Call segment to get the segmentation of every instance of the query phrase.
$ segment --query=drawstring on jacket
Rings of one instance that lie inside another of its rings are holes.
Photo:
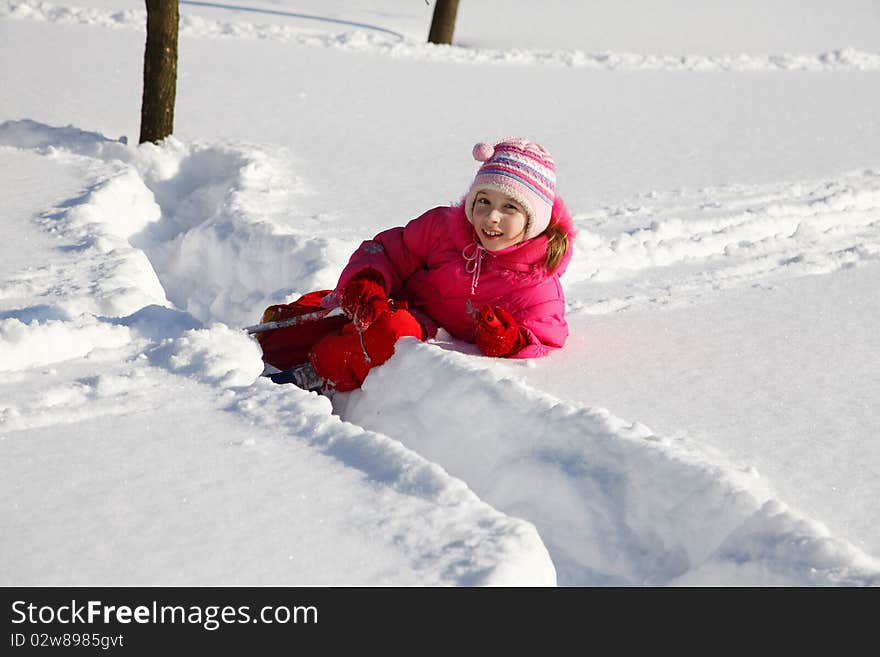
[[[472,275],[471,295],[474,294],[479,281],[482,260],[486,250],[483,246],[476,242],[473,242],[463,248],[462,255],[466,262],[465,270]],[[474,247],[469,255],[467,251],[473,246]]]

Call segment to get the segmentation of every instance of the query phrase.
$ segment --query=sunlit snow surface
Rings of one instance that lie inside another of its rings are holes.
[[[138,111],[144,13],[140,3],[92,0],[80,6],[9,0],[0,4],[0,39],[7,92],[0,101],[0,169],[4,199],[0,246],[0,448],[3,452],[0,583],[26,584],[877,585],[880,581],[880,412],[880,333],[880,163],[878,31],[880,16],[854,0],[849,19],[818,13],[797,39],[745,28],[753,8],[701,10],[692,38],[667,14],[666,37],[640,26],[632,31],[610,3],[548,3],[545,19],[568,26],[554,37],[486,29],[493,3],[460,15],[459,46],[445,49],[420,43],[431,10],[402,0],[380,15],[352,3],[254,2],[241,6],[181,2],[181,69],[175,139],[134,147]],[[240,328],[258,320],[262,308],[332,284],[360,240],[462,195],[474,168],[470,144],[514,133],[539,138],[557,155],[560,185],[580,233],[565,283],[572,335],[566,348],[539,362],[489,360],[442,334],[433,343],[401,342],[392,361],[372,372],[362,390],[328,399],[261,379],[260,349]],[[807,10],[783,0],[762,9],[790,19]],[[735,27],[709,47],[706,38],[722,18]],[[603,23],[606,36],[571,26]],[[651,3],[630,3],[652,16]]]

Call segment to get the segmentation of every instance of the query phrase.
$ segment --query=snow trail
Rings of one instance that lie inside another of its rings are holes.
[[[880,260],[880,171],[870,169],[849,173],[834,179],[756,186],[734,185],[695,191],[651,192],[631,201],[574,217],[580,231],[574,257],[562,284],[579,300],[569,310],[596,315],[649,304],[691,304],[716,290],[753,285],[771,285],[785,278],[827,273]]]
[[[27,120],[0,123],[0,145],[31,150],[57,158],[89,162],[97,180],[89,192],[47,215],[50,230],[59,231],[84,255],[97,253],[94,280],[104,291],[87,290],[78,295],[65,294],[76,302],[75,312],[91,312],[111,316],[126,316],[145,306],[174,304],[203,322],[219,321],[240,327],[254,323],[263,307],[293,299],[308,291],[334,285],[336,275],[357,243],[356,237],[323,237],[318,234],[328,218],[295,213],[295,198],[308,190],[290,171],[289,156],[282,150],[275,154],[244,145],[184,144],[171,137],[160,146],[145,144],[135,148],[103,136],[69,127],[59,128]],[[64,278],[49,270],[49,278]]]
[[[406,510],[386,521],[427,582],[468,584],[520,582],[629,585],[699,583],[849,585],[880,583],[880,563],[789,508],[754,473],[654,433],[644,425],[619,419],[609,411],[571,404],[482,366],[487,361],[433,345],[402,341],[393,360],[372,372],[363,390],[337,397],[337,412],[356,427],[333,416],[327,399],[260,382],[224,408],[248,421],[298,439],[366,475],[369,480],[446,508],[427,521],[430,531]],[[187,145],[170,138],[161,146],[130,147],[95,134],[25,121],[0,123],[0,144],[93,165],[89,190],[43,220],[98,264],[83,269],[98,291],[71,286],[54,295],[54,303],[26,307],[4,319],[1,346],[49,339],[58,324],[94,345],[137,352],[153,366],[213,385],[244,387],[259,374],[259,355],[245,336],[213,322],[252,323],[262,307],[317,287],[330,287],[358,239],[315,237],[318,221],[291,213],[299,187],[281,153],[272,155],[244,145]],[[878,254],[878,174],[868,171],[821,183],[703,191],[702,200],[655,194],[660,208],[609,209],[578,217],[582,233],[567,285],[624,285],[635,271],[657,271],[643,297],[652,301],[677,285],[688,303],[721,286],[835,269]],[[89,380],[32,406],[5,406],[0,417],[18,430],[37,430],[34,417],[50,406],[76,405],[98,396]],[[422,535],[443,536],[463,528],[449,519],[465,511],[467,534],[442,545],[422,545]],[[584,305],[583,312],[605,312],[623,307],[632,299],[619,296]],[[602,236],[603,221],[617,214],[631,229]],[[122,275],[113,258],[136,267],[136,275]],[[11,370],[30,366],[12,361]]]

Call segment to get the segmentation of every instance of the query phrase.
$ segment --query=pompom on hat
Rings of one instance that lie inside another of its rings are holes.
[[[468,220],[473,223],[472,211],[476,194],[482,189],[492,189],[508,195],[522,205],[529,218],[524,239],[529,239],[542,233],[549,224],[556,193],[556,167],[552,156],[540,145],[522,138],[510,137],[494,144],[477,143],[472,150],[474,159],[482,163],[467,194],[464,207]]]

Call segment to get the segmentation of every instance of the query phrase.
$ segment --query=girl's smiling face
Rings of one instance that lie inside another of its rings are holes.
[[[498,191],[491,189],[483,189],[476,194],[472,211],[473,224],[483,247],[489,251],[498,251],[523,241],[528,218],[523,206],[512,198]]]

